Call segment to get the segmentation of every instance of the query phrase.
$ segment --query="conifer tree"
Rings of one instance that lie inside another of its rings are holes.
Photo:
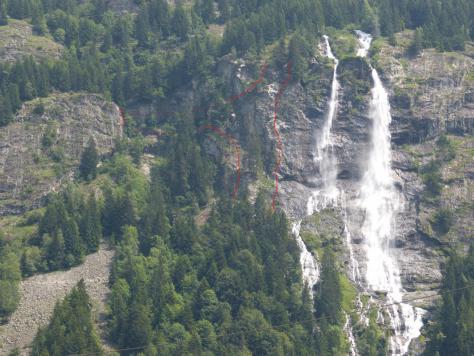
[[[82,154],[80,163],[79,170],[81,177],[86,180],[90,180],[95,178],[97,174],[97,166],[99,159],[98,152],[96,146],[95,140],[91,137],[89,140],[88,146],[85,149]]]
[[[0,96],[0,126],[2,126],[6,125],[12,121],[12,115],[13,117],[11,104],[10,102],[10,98],[7,96],[4,97]]]
[[[137,38],[139,46],[145,48],[149,45],[149,33],[150,29],[148,7],[144,5],[135,19],[135,37]]]
[[[103,351],[101,347],[92,321],[91,302],[86,290],[84,281],[82,279],[63,301],[56,304],[51,320],[48,326],[39,330],[33,342],[31,354],[35,356],[47,355],[86,354],[102,355]]]
[[[51,241],[47,247],[47,255],[48,266],[50,270],[62,269],[65,265],[65,246],[63,234],[61,230],[60,230],[52,235]]]
[[[101,237],[101,230],[100,213],[97,204],[96,200],[92,192],[85,205],[85,208],[81,219],[80,228],[81,237],[84,242],[86,248],[88,253],[94,252],[98,249]]]
[[[288,48],[289,62],[291,62],[292,70],[292,77],[296,80],[302,80],[307,67],[305,56],[305,47],[304,40],[299,34],[295,34],[290,41]]]
[[[7,7],[7,0],[0,0],[0,26],[4,26],[8,24]]]
[[[5,240],[4,237],[0,230],[0,322],[15,310],[19,300],[19,291],[18,289],[21,278],[20,263],[18,256],[14,252]]]
[[[37,34],[42,35],[46,34],[47,30],[47,26],[41,1],[37,1],[32,4],[32,19],[33,31]]]
[[[325,316],[330,324],[337,324],[341,321],[342,293],[341,284],[338,270],[336,264],[335,257],[330,247],[325,247],[321,269],[321,281],[317,295],[316,302],[316,308],[317,316],[320,317]]]
[[[182,40],[186,39],[190,29],[190,25],[187,13],[182,5],[178,5],[175,10],[173,16],[172,23],[172,27],[177,36]]]
[[[410,55],[415,56],[419,55],[423,48],[423,29],[418,27],[415,31],[413,41],[409,49]]]

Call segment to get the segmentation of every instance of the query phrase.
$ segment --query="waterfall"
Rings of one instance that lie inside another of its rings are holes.
[[[356,344],[351,325],[351,319],[349,315],[345,312],[344,313],[346,320],[346,321],[343,328],[348,338],[350,347],[350,355],[352,356],[356,356],[357,354],[357,349]]]
[[[319,167],[320,178],[318,190],[314,191],[307,201],[307,215],[311,215],[331,205],[337,205],[340,197],[340,192],[336,185],[337,177],[337,163],[331,131],[337,112],[340,86],[337,75],[339,61],[334,55],[331,49],[328,36],[323,36],[325,47],[325,55],[334,62],[333,76],[332,81],[330,98],[324,122],[319,134],[316,138],[315,155],[314,163]],[[293,226],[293,232],[296,237],[298,245],[301,251],[300,260],[303,270],[303,274],[306,284],[313,286],[319,278],[319,270],[315,270],[314,260],[311,254],[307,250],[305,245],[299,234],[300,221]],[[346,322],[344,326],[344,330],[350,343],[350,352],[351,356],[357,356],[357,351],[355,339],[353,335],[350,317],[346,314]],[[351,266],[356,266],[357,262],[354,257],[351,244],[348,244],[350,250]],[[349,243],[350,237],[349,231],[346,227],[346,236]],[[353,273],[355,280],[355,270],[359,270],[356,268]]]
[[[301,237],[300,234],[301,221],[297,221],[293,226],[292,232],[296,239],[297,244],[301,252],[300,255],[300,262],[302,269],[303,276],[303,280],[308,287],[310,292],[311,297],[313,297],[313,287],[317,282],[319,278],[320,273],[319,268],[312,254],[308,250]]]
[[[339,193],[336,184],[336,166],[335,157],[333,151],[333,143],[331,137],[331,130],[333,121],[336,115],[338,100],[339,83],[337,79],[337,69],[339,62],[332,52],[328,37],[324,36],[326,56],[335,63],[332,82],[330,99],[328,107],[328,111],[320,134],[316,141],[316,162],[319,166],[319,170],[321,175],[321,188],[313,193],[308,200],[307,205],[307,214],[311,216],[314,212],[324,208],[330,203],[336,203]],[[319,269],[312,255],[307,249],[300,235],[300,231],[301,221],[294,223],[292,231],[295,237],[301,252],[300,258],[303,274],[303,278],[309,289],[312,296],[312,289],[319,278]]]
[[[400,275],[400,271],[390,247],[390,241],[395,237],[394,224],[395,217],[402,207],[401,197],[395,189],[392,176],[391,161],[391,134],[389,128],[391,120],[389,98],[377,71],[372,67],[372,78],[375,86],[372,88],[369,115],[372,121],[371,147],[368,159],[368,167],[362,179],[360,187],[359,206],[365,215],[361,231],[365,241],[367,264],[366,281],[369,291],[386,293],[386,302],[390,305],[387,310],[394,333],[390,341],[392,355],[403,355],[407,353],[411,340],[419,336],[422,325],[422,311],[403,302],[403,290]],[[371,36],[362,32],[358,31],[361,48],[358,52],[358,56],[366,56],[370,47]]]
[[[316,141],[315,163],[318,164],[321,178],[320,189],[314,192],[308,201],[307,209],[309,216],[316,211],[323,209],[329,205],[337,203],[339,196],[339,191],[336,186],[337,171],[336,158],[334,152],[334,144],[331,135],[331,131],[334,120],[336,116],[338,104],[338,99],[340,86],[337,75],[337,71],[339,63],[338,59],[334,55],[330,46],[328,36],[324,35],[325,47],[326,56],[335,63],[334,67],[330,99],[326,116],[320,133]]]

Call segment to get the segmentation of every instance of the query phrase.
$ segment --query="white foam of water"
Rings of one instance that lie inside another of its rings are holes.
[[[350,355],[353,356],[357,356],[358,354],[355,340],[352,329],[351,320],[350,316],[345,312],[344,312],[346,320],[345,324],[343,328],[348,338],[350,347]]]
[[[420,310],[402,302],[403,298],[403,291],[399,268],[389,246],[390,242],[396,235],[394,228],[395,215],[401,210],[401,198],[394,187],[391,166],[391,137],[389,126],[391,121],[390,106],[387,92],[376,70],[372,67],[372,77],[374,84],[371,94],[370,110],[369,115],[372,120],[372,135],[371,148],[368,159],[368,167],[362,179],[360,189],[359,205],[365,215],[362,227],[362,233],[366,247],[367,261],[366,283],[370,290],[386,293],[386,299],[389,304],[395,303],[388,309],[391,325],[395,333],[391,338],[391,350],[393,355],[403,355],[407,353],[411,340],[419,336],[422,323]],[[370,35],[357,31],[362,49],[357,53],[363,56],[367,55],[371,40]]]
[[[303,280],[308,287],[310,292],[311,297],[313,297],[313,286],[318,282],[320,273],[319,268],[312,254],[309,252],[300,235],[301,221],[299,221],[293,224],[292,232],[296,239],[297,244],[301,252],[300,255],[300,263],[302,268]]]
[[[355,31],[358,37],[360,46],[357,51],[357,56],[361,57],[365,57],[367,56],[371,46],[372,40],[373,39],[371,35],[367,33],[363,32],[359,30]]]
[[[337,164],[334,152],[334,143],[331,134],[333,123],[337,113],[340,86],[337,75],[337,71],[339,63],[338,59],[334,55],[331,49],[328,36],[323,36],[325,42],[326,56],[334,62],[333,77],[331,87],[331,93],[327,112],[323,126],[317,138],[316,142],[315,163],[318,164],[321,177],[321,188],[313,192],[307,203],[308,216],[314,213],[321,210],[330,205],[336,205],[339,198],[339,191],[336,186],[337,172]]]

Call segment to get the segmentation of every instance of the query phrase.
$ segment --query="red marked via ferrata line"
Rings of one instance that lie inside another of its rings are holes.
[[[240,93],[236,95],[232,96],[226,100],[226,102],[231,103],[240,99],[254,90],[257,86],[259,84],[263,82],[265,74],[269,65],[265,64],[261,67],[259,78],[248,86],[245,90]]]
[[[277,157],[275,167],[273,171],[273,175],[275,176],[275,188],[274,192],[272,196],[272,209],[274,213],[276,210],[276,202],[279,192],[279,180],[278,175],[280,171],[281,164],[283,156],[283,145],[281,137],[279,132],[278,127],[277,121],[278,111],[280,107],[281,98],[288,85],[291,80],[292,76],[292,66],[291,62],[287,62],[287,75],[284,81],[280,85],[279,92],[275,95],[274,106],[274,114],[273,127],[275,136],[277,139]]]
[[[279,174],[283,157],[283,145],[280,133],[278,129],[278,112],[280,108],[281,98],[289,83],[292,77],[292,65],[289,61],[286,66],[287,68],[287,74],[285,80],[280,83],[280,87],[274,99],[273,122],[273,128],[277,143],[277,157],[275,166],[272,173],[275,177],[275,189],[272,195],[272,211],[276,212],[276,203],[279,192]],[[199,127],[197,131],[203,131],[207,130],[215,133],[226,140],[229,145],[233,147],[236,156],[235,158],[237,169],[237,175],[232,194],[232,198],[235,200],[237,196],[240,185],[241,177],[241,148],[237,139],[220,128],[214,125],[207,124]],[[258,79],[253,82],[240,93],[226,99],[226,103],[233,103],[255,90],[257,86],[263,82],[268,68],[266,63],[261,67]],[[120,123],[123,127],[125,123],[125,113],[123,108],[119,108],[120,112]],[[203,108],[198,107],[192,111],[195,113],[208,111]],[[162,112],[158,114],[169,115],[173,115],[180,112]],[[166,134],[164,131],[162,134]]]

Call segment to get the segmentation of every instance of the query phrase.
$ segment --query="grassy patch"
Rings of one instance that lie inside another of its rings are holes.
[[[358,47],[358,42],[353,32],[348,30],[336,30],[332,28],[328,29],[328,31],[331,46],[334,53],[337,58],[342,59],[346,57],[350,57],[355,55]]]
[[[340,277],[340,279],[342,290],[343,297],[342,304],[343,309],[348,313],[351,313],[355,308],[355,301],[357,297],[357,291],[350,281],[344,273],[342,273]]]
[[[38,58],[58,58],[62,53],[63,47],[48,37],[34,35],[32,32],[31,25],[24,21],[10,19],[8,26],[0,26],[0,53],[4,52],[9,54],[9,58],[0,56],[0,61],[5,60],[16,60],[26,56],[32,56]]]
[[[20,243],[27,240],[36,235],[37,231],[37,224],[29,224],[29,223],[26,217],[19,216],[15,215],[5,216],[0,219],[0,228],[6,237],[10,240],[14,240]],[[36,212],[41,212],[41,209],[37,209]],[[34,212],[29,212],[30,215]]]

